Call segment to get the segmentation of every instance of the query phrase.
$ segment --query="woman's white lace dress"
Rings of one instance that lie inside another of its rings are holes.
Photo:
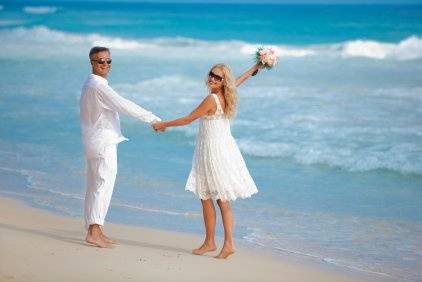
[[[236,200],[238,197],[243,198],[249,197],[253,194],[258,192],[257,188],[247,168],[243,158],[235,141],[231,133],[229,119],[225,117],[217,94],[210,94],[214,97],[217,107],[215,114],[201,118],[200,120],[193,159],[192,168],[185,189],[194,193],[201,199],[220,199],[224,201]]]

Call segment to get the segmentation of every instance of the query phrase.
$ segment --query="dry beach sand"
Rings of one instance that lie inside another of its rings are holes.
[[[82,219],[68,217],[54,214],[27,206],[16,200],[0,197],[0,281],[160,281],[270,281],[285,281],[316,282],[377,281],[365,277],[333,270],[328,268],[299,263],[237,247],[236,253],[227,260],[219,260],[212,258],[217,252],[202,256],[191,255],[191,248],[201,244],[201,236],[137,227],[113,224],[107,224],[105,230],[108,235],[121,243],[113,249],[101,249],[85,244]]]

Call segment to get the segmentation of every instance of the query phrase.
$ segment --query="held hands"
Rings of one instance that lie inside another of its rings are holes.
[[[155,122],[157,123],[153,123],[152,126],[154,130],[160,132],[164,132],[166,129],[165,122]]]

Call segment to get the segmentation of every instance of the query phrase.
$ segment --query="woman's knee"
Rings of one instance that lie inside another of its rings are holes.
[[[228,201],[217,200],[217,202],[221,210],[231,210],[230,202]]]

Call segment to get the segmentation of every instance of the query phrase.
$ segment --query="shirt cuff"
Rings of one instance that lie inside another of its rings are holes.
[[[153,124],[157,122],[161,122],[162,120],[159,118],[157,117],[153,119],[150,123],[151,124]]]

